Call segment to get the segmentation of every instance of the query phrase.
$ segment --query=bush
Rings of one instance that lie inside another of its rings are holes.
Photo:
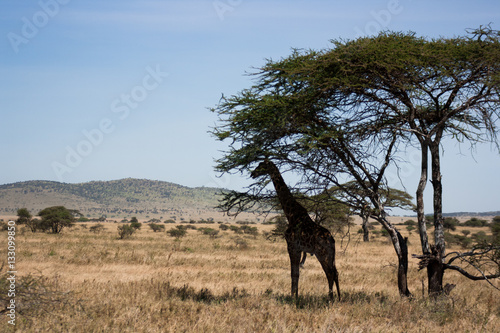
[[[488,224],[486,220],[479,219],[477,218],[472,218],[468,220],[462,225],[470,227],[480,227],[487,226],[487,224]]]
[[[160,230],[160,232],[165,230],[165,226],[164,225],[160,225],[155,223],[151,223],[150,225],[149,223],[149,227],[155,232],[159,232]]]
[[[257,227],[251,227],[247,225],[243,225],[245,226],[240,227],[241,231],[245,234],[247,234],[251,235],[255,237],[259,234]]]
[[[139,222],[138,221],[136,217],[132,217],[130,221],[130,226],[136,230],[139,230],[142,226],[143,225]]]
[[[475,242],[480,243],[486,242],[488,241],[488,237],[484,231],[480,231],[478,232],[471,235],[471,236]]]
[[[221,230],[225,231],[229,229],[229,226],[225,224],[220,224],[219,227]]]
[[[467,248],[468,247],[472,244],[473,240],[464,235],[456,235],[446,232],[444,235],[445,241],[446,243],[459,245],[463,248]]]
[[[231,225],[229,228],[229,229],[237,234],[242,234],[243,232],[240,227]]]
[[[103,225],[99,223],[98,224],[91,226],[89,230],[91,232],[93,232],[97,234],[104,230],[105,229]]]
[[[131,237],[135,232],[137,229],[135,228],[130,224],[131,225],[128,224],[124,225],[118,226],[118,231],[120,239],[123,239]]]
[[[500,216],[495,216],[497,217],[494,217],[492,222],[490,226],[493,236],[493,241],[496,243],[500,243]]]
[[[449,217],[448,217],[444,219],[443,224],[443,228],[446,230],[455,231],[456,229],[456,225],[457,227],[459,223],[458,219]]]
[[[176,226],[176,228],[173,228],[167,231],[167,233],[172,237],[176,237],[174,238],[179,239],[185,236],[187,232],[186,228],[184,226],[178,225],[180,226]]]
[[[219,230],[217,230],[210,228],[198,228],[198,231],[202,232],[205,236],[206,235],[210,236],[210,238],[216,238],[219,232]]]
[[[416,223],[415,221],[410,219],[410,220],[405,221],[403,224],[409,226],[415,226],[417,225],[417,221]]]

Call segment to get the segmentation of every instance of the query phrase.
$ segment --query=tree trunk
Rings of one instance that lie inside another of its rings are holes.
[[[368,221],[369,215],[361,215],[362,219],[363,240],[365,242],[369,242],[369,236]]]
[[[396,253],[398,258],[398,289],[401,297],[402,296],[408,297],[412,295],[408,288],[407,276],[408,264],[408,254],[407,241],[401,235],[383,216],[377,219],[387,231],[388,231]]]
[[[398,255],[398,288],[401,296],[410,297],[411,294],[408,288],[407,280],[408,262],[408,257],[407,238],[403,238],[399,232],[395,230],[397,234],[399,245],[401,249],[401,256]]]
[[[440,171],[440,166],[439,143],[440,140],[436,139],[430,146],[431,156],[432,175],[433,195],[434,221],[434,231],[435,247],[433,250],[433,255],[434,259],[429,262],[428,268],[428,279],[429,283],[428,287],[429,295],[434,295],[441,294],[443,289],[442,285],[444,270],[442,258],[444,257],[445,251],[444,231],[442,209],[442,179]]]
[[[430,253],[430,250],[427,232],[426,228],[426,224],[424,208],[424,190],[425,190],[428,177],[428,147],[427,143],[422,140],[421,143],[421,174],[419,183],[417,189],[416,193],[417,213],[418,227],[422,249],[422,253],[426,254]]]
[[[428,285],[428,290],[429,296],[434,297],[440,295],[443,291],[443,282],[444,268],[441,254],[441,250],[437,247],[433,246],[431,255],[427,265]]]

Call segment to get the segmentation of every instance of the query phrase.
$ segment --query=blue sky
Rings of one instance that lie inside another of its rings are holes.
[[[213,165],[225,145],[215,141],[207,132],[216,124],[216,116],[206,109],[216,105],[222,94],[230,95],[250,86],[252,80],[244,74],[265,63],[265,59],[286,57],[293,48],[321,49],[330,46],[329,40],[375,34],[382,30],[414,31],[419,35],[433,37],[463,35],[466,29],[492,23],[493,28],[500,29],[500,2],[496,0],[484,1],[388,1],[222,0],[143,1],[121,0],[98,1],[58,0],[23,1],[5,0],[0,13],[0,149],[1,153],[0,184],[37,179],[61,181],[70,183],[131,177],[170,181],[188,186],[219,186],[237,189],[248,182],[238,174],[215,179]],[[499,210],[500,155],[488,145],[479,146],[473,157],[468,146],[446,145],[443,159],[444,211],[476,211]],[[401,179],[409,192],[414,193],[418,177],[418,160],[408,164]]]

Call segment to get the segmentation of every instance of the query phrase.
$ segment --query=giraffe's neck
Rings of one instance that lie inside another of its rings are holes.
[[[269,173],[277,194],[279,200],[285,215],[288,220],[290,225],[295,225],[299,220],[303,220],[305,216],[309,217],[307,211],[303,206],[298,203],[291,193],[290,189],[289,189],[276,166],[273,166]]]

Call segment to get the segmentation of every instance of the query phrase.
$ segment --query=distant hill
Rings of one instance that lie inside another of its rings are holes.
[[[472,216],[476,217],[489,216],[500,216],[500,211],[492,211],[488,212],[461,212],[447,213],[443,213],[443,216],[448,217],[460,217],[462,216],[467,217]]]
[[[218,204],[218,195],[221,189],[203,187],[191,188],[168,182],[128,178],[114,181],[95,181],[84,183],[72,184],[49,181],[29,181],[0,185],[0,215],[16,215],[17,209],[25,207],[34,215],[44,208],[57,205],[61,205],[71,209],[77,209],[86,216],[97,217],[104,215],[108,217],[120,217],[133,215],[170,218],[171,216],[200,215],[217,211],[213,208]]]

